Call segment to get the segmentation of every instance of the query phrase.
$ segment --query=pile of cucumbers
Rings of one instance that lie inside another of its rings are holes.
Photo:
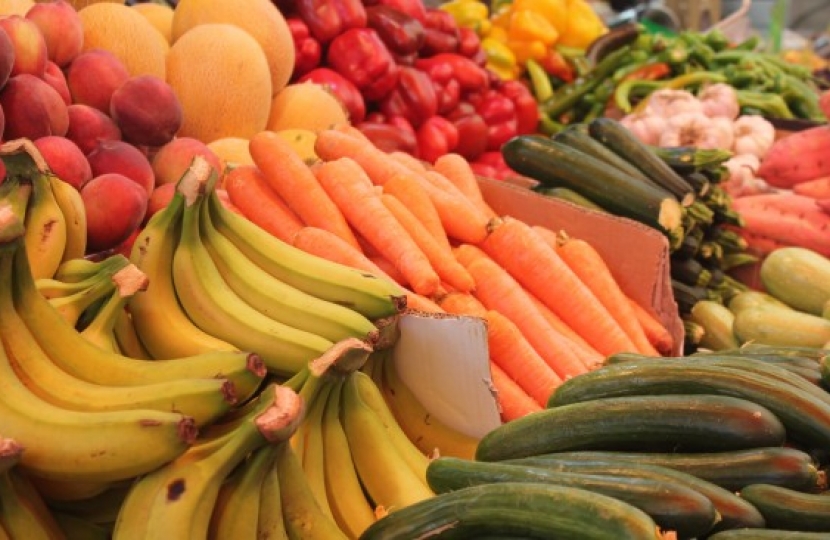
[[[552,393],[546,409],[502,425],[481,439],[474,459],[440,457],[430,461],[426,479],[438,496],[392,513],[369,527],[364,539],[414,537],[459,538],[479,534],[492,537],[609,539],[613,538],[653,539],[670,532],[680,539],[775,538],[779,540],[830,538],[830,499],[825,470],[830,454],[830,393],[825,389],[830,373],[821,370],[830,351],[824,349],[752,345],[723,353],[664,358],[625,354],[610,356],[600,369],[568,379]],[[803,376],[811,369],[818,378]]]

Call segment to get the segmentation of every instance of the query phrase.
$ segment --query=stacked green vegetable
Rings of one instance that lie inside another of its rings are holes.
[[[700,149],[688,147],[658,148],[645,145],[619,122],[608,118],[599,118],[590,122],[575,124],[551,137],[540,135],[514,137],[503,146],[502,152],[507,164],[518,172],[539,181],[535,191],[638,221],[663,233],[667,237],[671,258],[670,268],[673,288],[680,313],[685,319],[698,301],[707,300],[723,303],[747,287],[727,274],[737,265],[755,262],[756,258],[746,251],[747,244],[733,229],[742,223],[740,216],[731,208],[731,198],[719,184],[728,174],[723,164],[731,155],[729,151]],[[687,343],[693,347],[699,340],[700,327],[687,320]]]

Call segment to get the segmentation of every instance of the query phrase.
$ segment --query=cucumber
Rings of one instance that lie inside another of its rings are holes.
[[[610,118],[605,117],[592,120],[589,125],[589,131],[591,136],[637,167],[657,184],[669,191],[686,207],[695,200],[695,192],[691,185],[686,181],[648,146],[637,138],[634,134],[618,121]]]
[[[506,482],[474,486],[439,495],[394,511],[370,525],[360,536],[360,540],[392,540],[420,538],[444,539],[489,537],[516,538],[547,540],[554,538],[578,538],[586,540],[660,540],[655,522],[647,514],[629,504],[617,499],[578,488],[537,483]]]
[[[720,166],[732,156],[732,152],[721,149],[704,149],[691,146],[670,147],[650,146],[648,147],[662,160],[679,174],[684,175],[703,170]]]
[[[636,477],[556,471],[547,468],[505,463],[492,463],[447,457],[432,459],[427,469],[427,482],[436,493],[444,493],[475,485],[509,482],[539,482],[578,488],[613,497],[628,503],[649,515],[662,530],[676,531],[681,538],[694,538],[711,530],[718,518],[714,505],[709,499],[697,491],[674,482]]]
[[[509,460],[504,462],[545,468],[552,470],[640,478],[647,478],[672,482],[691,488],[708,498],[713,504],[721,519],[715,525],[713,530],[749,527],[765,527],[764,519],[754,506],[743,500],[731,491],[688,473],[666,467],[641,462],[615,459],[617,454],[630,455],[633,459],[638,453],[600,452],[583,451],[543,455]],[[608,454],[608,458],[598,457]]]
[[[827,535],[823,533],[784,530],[776,529],[736,529],[732,530],[722,531],[708,537],[708,540],[827,540]]]
[[[764,407],[746,400],[724,396],[688,395],[655,396],[642,395],[593,400],[559,406],[536,412],[497,427],[479,441],[475,458],[484,461],[497,461],[559,451],[584,449],[676,451],[733,450],[762,446],[778,446],[783,444],[785,433],[780,420]],[[595,373],[627,365],[599,368]],[[567,382],[583,378],[591,373],[571,378]],[[660,363],[655,366],[665,369],[672,365]]]
[[[763,484],[753,484],[740,489],[740,496],[755,506],[764,517],[768,527],[789,530],[823,532],[830,533],[830,497],[825,494],[805,493],[778,486]]]
[[[804,451],[789,447],[758,447],[739,451],[685,453],[671,452],[578,451],[551,453],[522,459],[529,462],[540,461],[565,462],[570,467],[579,467],[579,462],[616,464],[617,468],[630,467],[636,470],[641,467],[667,468],[694,477],[735,493],[747,485],[758,483],[777,485],[801,491],[818,491],[825,487],[826,479],[821,475],[812,457]],[[615,468],[615,474],[621,473]]]
[[[759,275],[764,287],[771,295],[798,310],[821,317],[826,302],[830,301],[830,259],[812,250],[802,247],[790,246],[774,250],[765,257],[760,266]]]
[[[750,342],[777,346],[790,346],[821,347],[830,340],[830,320],[804,312],[793,309],[767,306],[759,308],[747,308],[736,313],[733,326],[736,337],[740,343]]]
[[[704,327],[705,333],[698,346],[716,351],[738,347],[738,343],[733,332],[734,314],[725,306],[721,303],[709,300],[704,300],[696,303],[691,309],[689,315],[690,319]]]
[[[633,361],[603,367],[567,380],[554,391],[549,400],[549,405],[554,407],[570,405],[615,397],[632,396],[679,394],[698,394],[731,396],[751,401],[770,411],[786,426],[788,438],[801,443],[809,449],[830,447],[830,404],[790,384],[744,369],[690,362],[641,362]],[[780,446],[776,444],[754,446]]]
[[[598,205],[586,197],[575,191],[569,188],[563,187],[539,187],[534,190],[539,193],[575,204],[579,206],[600,212],[608,213]]]
[[[521,135],[511,139],[502,146],[502,154],[507,164],[519,173],[537,180],[546,187],[569,187],[613,214],[630,218],[657,229],[679,242],[682,236],[682,208],[672,194],[665,190],[634,179],[603,162],[584,153],[547,138],[530,135]]]
[[[737,313],[743,309],[753,307],[771,306],[776,307],[789,308],[786,304],[769,294],[761,291],[753,290],[747,290],[739,293],[732,297],[726,305],[733,313]]]
[[[751,356],[758,355],[773,355],[811,359],[818,363],[824,357],[830,354],[830,348],[822,347],[823,348],[792,346],[773,346],[755,343],[746,343],[739,348],[733,351],[720,351],[724,353]]]

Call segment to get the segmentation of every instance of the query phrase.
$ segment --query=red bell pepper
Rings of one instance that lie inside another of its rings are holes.
[[[365,5],[384,5],[392,7],[407,14],[423,23],[426,18],[426,8],[424,2],[421,0],[364,0]]]
[[[407,119],[416,129],[425,119],[437,114],[438,102],[435,87],[428,74],[412,67],[399,66],[400,75],[397,86],[379,102],[379,109],[387,116],[400,116]]]
[[[501,180],[513,177],[520,176],[516,172],[507,165],[501,152],[499,151],[489,151],[480,155],[475,161],[471,162],[471,166],[475,172],[479,175]]]
[[[366,8],[367,25],[375,30],[391,52],[395,55],[410,55],[418,52],[424,41],[424,27],[419,20],[393,7],[385,5],[377,5]]]
[[[418,145],[414,130],[410,126],[408,130],[399,125],[388,123],[372,121],[365,121],[355,125],[359,130],[370,139],[375,146],[386,152],[400,151],[415,155]]]
[[[435,115],[429,118],[424,121],[417,130],[416,134],[418,143],[418,157],[423,160],[432,163],[439,157],[455,150],[457,146],[459,138],[459,134],[455,124],[443,117]]]
[[[485,93],[474,103],[476,110],[482,117],[488,126],[487,143],[487,150],[494,151],[500,150],[501,146],[508,140],[517,135],[517,118],[515,105],[511,99],[494,89],[491,89]]]
[[[572,83],[576,77],[576,73],[573,67],[557,49],[551,47],[545,57],[541,59],[539,63],[546,73],[557,78],[565,83]]]
[[[461,93],[461,87],[455,76],[452,66],[447,63],[441,63],[439,62],[426,64],[422,63],[419,64],[420,60],[416,60],[415,67],[428,75],[434,85],[437,98],[437,114],[445,115],[456,107],[459,102]]]
[[[488,88],[490,84],[490,78],[486,70],[470,59],[457,53],[440,53],[427,58],[421,58],[417,60],[415,65],[417,68],[432,74],[434,70],[442,71],[448,68],[452,73],[452,78],[458,81],[462,92],[475,92],[484,90]]]
[[[298,15],[308,26],[312,35],[324,45],[348,29],[365,27],[367,23],[367,16],[365,8],[361,0],[295,0],[295,8]]]
[[[516,128],[517,134],[528,134],[537,132],[540,115],[537,101],[527,86],[522,82],[518,80],[508,80],[500,83],[498,87],[499,92],[507,97],[513,102],[516,113]]]
[[[327,63],[336,71],[352,82],[363,94],[366,100],[380,100],[397,86],[400,73],[399,68],[388,49],[375,31],[370,28],[352,28],[333,39],[329,45],[326,57]]]
[[[324,67],[318,67],[308,72],[299,78],[297,82],[305,82],[310,81],[324,86],[340,100],[348,111],[349,119],[351,123],[358,123],[364,120],[366,113],[366,106],[364,98],[360,91],[351,81],[332,69]]]
[[[294,43],[295,51],[295,63],[292,77],[296,78],[315,68],[320,64],[322,53],[322,49],[318,40],[312,36],[308,27],[304,21],[297,17],[288,17],[286,20]]]
[[[424,22],[425,32],[425,38],[420,53],[422,57],[428,57],[440,53],[453,53],[458,51],[460,40],[459,28],[453,16],[447,11],[436,8],[430,8],[426,10]]]
[[[488,138],[488,126],[482,117],[478,113],[474,113],[462,116],[454,120],[453,122],[458,132],[458,143],[454,151],[464,157],[469,161],[476,159],[486,150]]]
[[[457,52],[462,55],[472,59],[476,59],[481,53],[485,55],[483,57],[486,61],[486,53],[483,53],[481,45],[481,40],[478,34],[472,28],[466,27],[459,27],[459,46]]]

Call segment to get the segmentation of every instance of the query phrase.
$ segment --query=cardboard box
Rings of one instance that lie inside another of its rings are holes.
[[[395,348],[394,360],[403,380],[437,418],[463,432],[480,437],[501,424],[490,377],[485,322],[475,317],[440,316],[412,313],[404,316],[400,322],[401,336]],[[532,225],[543,225],[556,231],[562,230],[572,237],[587,240],[597,249],[611,268],[624,291],[642,305],[651,307],[651,311],[669,330],[675,338],[675,354],[682,354],[683,329],[670,284],[668,243],[665,237],[653,229],[632,220],[597,212],[535,193],[525,187],[482,177],[479,181],[486,202],[501,215],[510,215]]]

